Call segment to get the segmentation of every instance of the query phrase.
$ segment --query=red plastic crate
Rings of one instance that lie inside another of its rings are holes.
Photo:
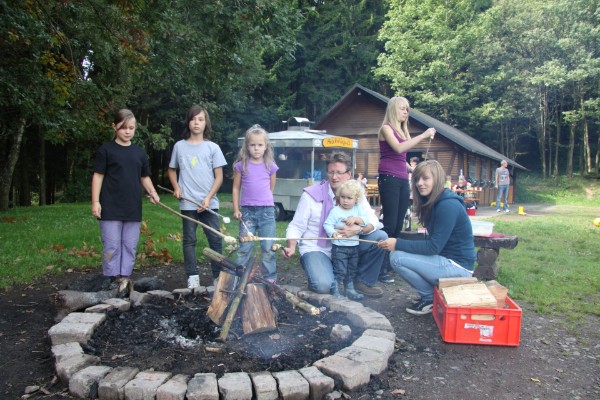
[[[451,343],[474,344],[505,346],[518,346],[520,341],[520,334],[522,310],[514,301],[507,296],[506,301],[506,308],[455,307],[448,306],[438,288],[434,288],[433,316],[443,341]]]

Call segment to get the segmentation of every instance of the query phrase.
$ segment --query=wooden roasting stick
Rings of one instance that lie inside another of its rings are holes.
[[[199,225],[213,232],[218,235],[224,239],[226,243],[236,243],[237,239],[231,236],[224,235],[223,233],[199,221],[184,215],[178,212],[161,202],[157,202],[156,204],[174,214],[182,218],[186,219]]]
[[[306,302],[287,290],[276,284],[268,281],[261,277],[254,275],[253,279],[275,289],[278,293],[283,294],[288,302],[295,306],[312,315],[320,315],[320,309]],[[232,272],[238,270],[239,266],[233,262],[229,260],[223,255],[209,248],[204,248],[203,253],[204,255],[214,261],[215,261],[224,266],[225,269]]]
[[[230,218],[224,216],[208,208],[204,208],[201,204],[196,201],[181,196],[180,199],[187,201],[203,209],[203,210],[208,212],[221,218],[226,225],[230,222]],[[158,188],[169,193],[174,194],[174,191],[156,184],[157,188]]]
[[[240,242],[263,241],[268,240],[275,241],[296,240],[294,241],[313,240],[350,240],[368,243],[374,244],[378,244],[378,241],[362,239],[343,238],[339,238],[325,237],[321,238],[317,237],[311,238],[303,237],[305,238],[286,238],[264,237],[260,237],[253,235],[238,238]]]

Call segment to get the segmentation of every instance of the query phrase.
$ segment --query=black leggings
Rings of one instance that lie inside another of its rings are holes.
[[[408,180],[382,174],[379,177],[378,182],[383,214],[383,230],[392,238],[398,238],[403,228],[405,215],[410,203],[410,189]]]

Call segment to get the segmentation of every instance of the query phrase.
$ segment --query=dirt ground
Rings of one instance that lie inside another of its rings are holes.
[[[442,341],[432,316],[412,316],[404,311],[414,293],[396,276],[396,283],[384,285],[384,297],[377,299],[367,299],[363,303],[383,314],[391,321],[397,336],[396,351],[390,359],[388,369],[379,376],[372,379],[368,386],[347,394],[350,399],[478,399],[483,398],[506,399],[600,399],[600,331],[598,318],[591,316],[576,326],[568,326],[560,316],[536,315],[527,304],[520,302],[523,312],[520,346],[516,347],[448,344]],[[40,390],[29,395],[31,399],[69,399],[68,390],[56,378],[47,332],[54,323],[55,311],[49,297],[86,274],[95,274],[99,271],[65,273],[60,276],[49,276],[30,286],[16,287],[0,292],[0,369],[2,373],[0,388],[0,399],[21,399],[27,386],[39,386]],[[182,266],[155,266],[135,271],[135,277],[156,276],[165,282],[165,289],[171,290],[185,285]],[[305,287],[306,282],[300,266],[278,261],[279,282]],[[307,344],[315,343],[318,339],[300,337],[297,346],[306,348]],[[131,350],[116,351],[132,360]],[[209,276],[202,276],[202,284],[209,284]],[[333,321],[325,320],[324,325],[329,326]],[[330,344],[327,351],[335,351]],[[157,351],[159,357],[166,358]]]

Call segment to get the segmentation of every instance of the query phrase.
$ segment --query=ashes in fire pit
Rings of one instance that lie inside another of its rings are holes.
[[[207,315],[210,299],[203,297],[190,297],[177,301],[154,297],[150,302],[126,312],[113,310],[108,313],[106,322],[97,328],[84,350],[88,353],[101,357],[103,365],[136,367],[142,370],[151,369],[191,375],[201,372],[214,372],[219,377],[228,372],[254,372],[267,370],[272,372],[302,368],[347,346],[358,337],[356,332],[344,342],[335,342],[330,339],[331,330],[335,324],[350,324],[342,313],[325,311],[315,317],[295,308],[282,297],[272,296],[272,303],[277,314],[278,328],[274,331],[243,336],[239,318],[235,318],[226,343],[217,342],[221,328],[212,322]]]

